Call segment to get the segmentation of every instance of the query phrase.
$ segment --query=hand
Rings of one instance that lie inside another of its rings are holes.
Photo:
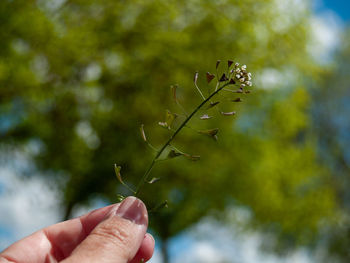
[[[53,262],[76,263],[86,262],[113,263],[135,263],[146,262],[151,258],[154,248],[154,240],[152,236],[146,232],[148,224],[148,217],[147,210],[143,202],[134,197],[128,197],[122,203],[113,205],[95,210],[83,216],[56,224],[43,229],[15,243],[0,253],[0,262],[23,263],[49,263]]]

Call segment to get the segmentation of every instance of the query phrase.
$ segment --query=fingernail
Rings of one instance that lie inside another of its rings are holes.
[[[139,225],[147,225],[148,221],[147,210],[143,202],[135,197],[131,196],[124,199],[124,200],[116,211],[116,215],[132,222]]]

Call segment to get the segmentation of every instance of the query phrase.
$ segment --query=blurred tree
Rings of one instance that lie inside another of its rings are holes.
[[[333,67],[323,73],[322,77],[318,83],[320,83],[320,87],[314,89],[312,94],[314,102],[312,108],[315,133],[317,135],[320,155],[323,162],[327,163],[332,171],[334,184],[340,205],[342,206],[342,216],[335,228],[327,229],[324,240],[330,248],[332,259],[335,263],[336,259],[342,262],[349,262],[350,258],[349,245],[350,247],[350,223],[349,219],[350,211],[350,194],[348,190],[350,185],[350,132],[350,118],[349,120],[350,104],[349,74],[350,66],[350,47],[349,43],[350,37],[350,31],[348,28],[342,40],[342,45],[335,56],[336,58]]]
[[[210,122],[193,122],[194,126],[202,128],[220,127],[219,145],[188,130],[184,131],[175,143],[185,151],[202,156],[202,162],[189,163],[180,158],[157,165],[152,175],[163,179],[156,184],[145,187],[140,195],[151,207],[168,198],[170,205],[168,209],[157,214],[151,220],[152,227],[163,242],[164,262],[167,262],[166,241],[213,211],[223,211],[226,206],[237,203],[251,208],[255,224],[278,234],[288,244],[308,244],[318,235],[320,222],[326,222],[336,208],[332,185],[328,184],[328,172],[317,160],[314,149],[315,144],[310,137],[307,114],[309,99],[304,80],[318,70],[307,58],[308,10],[305,5],[273,0],[221,1],[162,1],[156,0],[104,1],[80,0],[52,1],[5,0],[0,2],[0,103],[1,117],[0,128],[1,144],[17,147],[30,144],[41,150],[34,156],[37,166],[62,185],[62,202],[65,208],[65,218],[69,217],[75,205],[86,202],[98,196],[115,202],[117,192],[128,193],[124,188],[118,187],[113,172],[113,163],[121,165],[124,179],[132,184],[136,184],[152,157],[139,135],[139,125],[144,122],[147,135],[154,145],[162,144],[170,133],[155,126],[162,119],[164,110],[180,111],[171,101],[169,85],[180,83],[179,95],[185,109],[190,111],[199,101],[192,86],[193,72],[197,70],[201,73],[200,84],[204,83],[204,71],[213,70],[216,59],[236,59],[247,64],[262,87],[276,89],[256,92],[245,100],[244,106],[229,105],[223,106],[238,111],[238,119],[221,116]],[[274,84],[268,81],[272,79],[279,81]]]

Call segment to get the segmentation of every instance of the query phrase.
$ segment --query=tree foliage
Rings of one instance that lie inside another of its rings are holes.
[[[313,103],[312,108],[314,132],[318,140],[318,149],[321,160],[328,165],[332,172],[332,176],[333,185],[338,198],[338,202],[341,207],[341,216],[336,227],[326,229],[324,236],[324,241],[329,246],[329,250],[333,257],[329,260],[341,262],[347,262],[350,258],[349,247],[350,243],[349,226],[349,218],[350,208],[349,204],[350,197],[348,189],[350,184],[349,177],[350,168],[349,155],[349,134],[350,122],[348,117],[350,92],[349,89],[349,77],[348,73],[350,69],[350,48],[349,44],[350,32],[348,28],[342,40],[342,45],[336,53],[334,64],[327,70],[323,74],[318,83],[318,88],[313,90],[312,94],[313,98]]]

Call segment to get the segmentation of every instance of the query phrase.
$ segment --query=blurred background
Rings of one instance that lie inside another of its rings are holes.
[[[183,130],[175,144],[188,153],[201,155],[201,161],[193,162],[179,158],[157,164],[151,176],[163,178],[158,183],[145,187],[141,198],[151,207],[167,199],[170,207],[150,216],[150,230],[156,238],[156,252],[151,262],[277,263],[284,262],[350,262],[350,256],[350,117],[350,99],[349,80],[350,60],[349,2],[345,0],[215,0],[130,0],[126,1],[62,0],[0,0],[0,251],[17,240],[43,227],[117,201],[117,193],[129,194],[114,177],[113,163],[121,164],[124,180],[132,185],[136,184],[152,159],[153,153],[144,143],[139,133],[139,127],[143,122],[149,141],[160,147],[170,133],[156,124],[164,119],[165,110],[180,111],[171,98],[169,85],[178,84],[179,98],[188,112],[201,100],[192,84],[194,72],[199,70],[199,83],[205,91],[205,71],[214,72],[217,58],[225,65],[228,58],[246,65],[253,77],[252,93],[242,95],[243,103],[230,104],[237,113],[235,117],[218,116],[206,122],[193,122],[196,128],[220,128],[217,142],[196,134],[191,130]]]

